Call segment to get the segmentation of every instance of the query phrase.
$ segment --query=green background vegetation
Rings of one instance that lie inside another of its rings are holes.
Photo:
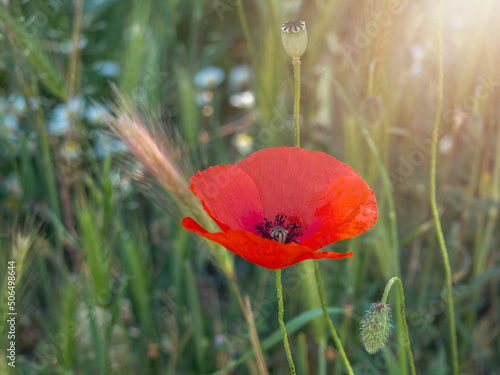
[[[386,282],[393,276],[401,277],[405,290],[407,320],[418,374],[451,374],[449,328],[446,315],[444,270],[430,210],[429,189],[431,139],[437,104],[438,56],[435,31],[437,4],[432,1],[330,1],[146,0],[53,0],[9,1],[0,3],[0,288],[0,374],[210,374],[257,374],[244,308],[247,295],[266,364],[271,374],[287,374],[288,368],[278,325],[274,272],[226,255],[227,270],[220,270],[219,250],[181,229],[182,202],[147,179],[134,180],[141,171],[103,121],[85,112],[97,102],[109,108],[117,101],[110,84],[139,109],[141,117],[154,119],[182,150],[185,163],[173,160],[186,177],[211,165],[239,161],[251,150],[292,144],[293,69],[280,41],[280,24],[294,18],[306,20],[309,38],[308,48],[302,59],[301,146],[326,152],[356,169],[376,192],[380,214],[377,224],[366,234],[331,246],[337,251],[355,251],[355,257],[342,261],[320,261],[328,307],[356,374],[409,374],[398,320],[396,290],[390,296],[396,332],[382,352],[369,356],[359,341],[359,320],[372,303],[380,300]],[[499,4],[492,0],[475,1],[446,1],[443,18],[444,70],[444,104],[438,148],[437,189],[440,213],[451,264],[461,370],[466,374],[496,374],[500,370],[499,307],[500,111],[500,85]],[[343,368],[321,315],[311,264],[305,262],[283,270],[285,318],[298,374],[342,374]],[[17,261],[17,368],[8,368],[6,356],[6,261]],[[202,68],[214,65],[223,69],[227,79],[218,85],[197,87],[193,78]],[[250,80],[236,89],[227,75],[237,65],[247,65],[253,72]],[[244,90],[256,101],[234,107],[227,99]],[[156,142],[172,146],[172,139],[158,138]]]

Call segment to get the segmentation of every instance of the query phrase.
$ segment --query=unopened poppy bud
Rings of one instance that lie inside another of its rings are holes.
[[[281,32],[282,42],[284,47],[288,55],[292,57],[293,61],[299,63],[300,58],[305,51],[307,44],[307,34],[306,25],[304,21],[291,20],[285,23],[281,26],[282,34]]]
[[[391,332],[391,313],[389,305],[382,303],[375,303],[362,319],[360,327],[360,335],[363,346],[368,353],[373,354],[382,348],[388,340]]]

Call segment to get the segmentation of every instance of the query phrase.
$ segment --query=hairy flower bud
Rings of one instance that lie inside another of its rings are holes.
[[[294,61],[298,61],[304,52],[307,46],[307,34],[306,25],[304,21],[291,20],[283,24],[281,27],[282,33],[281,31],[282,42],[285,49],[287,53]]]
[[[370,311],[367,311],[361,322],[360,329],[360,335],[361,341],[366,351],[371,354],[375,353],[383,347],[388,340],[390,335],[392,326],[391,321],[391,311],[389,305],[381,303],[376,303],[371,306]]]

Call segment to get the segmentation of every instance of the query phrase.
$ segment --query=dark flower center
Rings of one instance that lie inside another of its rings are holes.
[[[265,218],[263,219],[264,221],[255,225],[255,228],[263,238],[274,240],[281,243],[287,244],[291,242],[298,243],[297,238],[302,234],[300,228],[302,227],[298,225],[292,220],[288,220],[286,215],[276,215],[274,222],[270,221]]]

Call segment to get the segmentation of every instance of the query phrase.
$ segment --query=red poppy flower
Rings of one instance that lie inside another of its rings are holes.
[[[220,228],[221,232],[209,233],[191,218],[187,217],[182,220],[183,227],[221,245],[234,253],[253,263],[269,269],[280,269],[307,259],[319,259],[323,258],[338,259],[352,256],[354,253],[317,252],[321,248],[338,241],[356,236],[366,231],[376,222],[378,214],[375,196],[366,183],[351,167],[322,152],[309,151],[299,148],[281,147],[261,150],[250,155],[245,159],[233,165],[218,165],[192,176],[190,189],[200,200],[204,209]]]

